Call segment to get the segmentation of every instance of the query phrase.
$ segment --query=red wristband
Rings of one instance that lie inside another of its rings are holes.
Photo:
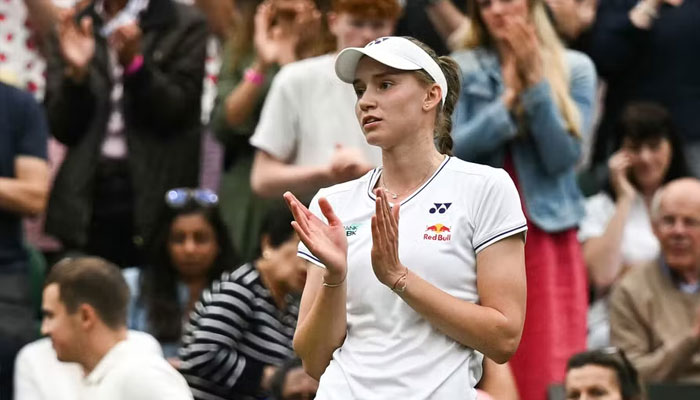
[[[249,68],[245,70],[244,76],[244,80],[258,86],[262,85],[264,81],[264,74],[259,71],[252,68]]]
[[[143,65],[144,63],[144,59],[143,55],[139,54],[135,56],[134,56],[131,62],[125,70],[125,75],[131,75],[138,71]]]

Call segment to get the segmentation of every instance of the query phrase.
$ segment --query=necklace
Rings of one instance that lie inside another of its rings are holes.
[[[430,175],[434,168],[428,169],[428,173],[421,178],[416,185],[406,190],[402,193],[396,193],[389,190],[385,184],[384,179],[384,174],[380,175],[379,184],[382,190],[386,193],[393,199],[397,199],[401,195],[411,192],[421,185],[429,175]]]

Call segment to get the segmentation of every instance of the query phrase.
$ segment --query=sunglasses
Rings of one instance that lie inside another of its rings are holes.
[[[170,207],[174,209],[183,208],[192,201],[203,207],[211,207],[218,204],[218,195],[212,191],[208,189],[176,188],[168,191],[165,196],[165,203]]]

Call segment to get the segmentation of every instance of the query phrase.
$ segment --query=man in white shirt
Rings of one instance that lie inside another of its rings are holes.
[[[18,354],[15,362],[14,379],[14,400],[74,400],[79,397],[84,375],[82,367],[74,362],[63,362],[58,360],[56,353],[52,346],[51,338],[43,338],[25,345]],[[159,357],[163,357],[161,346],[155,338],[148,333],[130,330],[127,337],[126,341],[136,346],[143,352]]]
[[[250,143],[257,149],[251,175],[251,185],[254,192],[261,197],[278,197],[288,190],[308,200],[320,188],[358,178],[375,166],[381,163],[380,149],[367,144],[353,111],[357,98],[351,86],[339,80],[334,73],[335,54],[327,54],[285,65],[275,77],[264,104],[260,119]],[[361,47],[378,37],[390,35],[402,10],[397,0],[334,0],[327,16],[330,30],[337,40],[336,49],[339,51],[347,47]]]
[[[192,400],[192,395],[183,377],[161,357],[142,350],[143,346],[127,341],[126,318],[129,290],[119,269],[112,264],[95,257],[64,259],[53,267],[47,279],[43,295],[42,309],[44,314],[42,333],[50,337],[58,360],[77,363],[82,367],[84,375],[77,399],[120,400]]]

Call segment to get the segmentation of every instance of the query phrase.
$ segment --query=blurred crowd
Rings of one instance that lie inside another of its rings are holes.
[[[644,383],[700,383],[700,155],[700,0],[7,0],[0,2],[0,399],[156,398],[311,400],[319,383],[305,373],[291,346],[307,271],[281,195],[288,190],[307,202],[319,189],[358,178],[382,163],[380,150],[367,144],[354,112],[355,90],[335,77],[334,62],[336,53],[389,35],[412,36],[459,64],[461,89],[452,118],[439,121],[457,158],[505,169],[516,184],[527,220],[527,315],[520,348],[507,364],[482,361],[479,398],[545,400],[550,386],[564,383],[567,399],[592,398],[594,390],[618,393],[609,399],[642,399]]]

